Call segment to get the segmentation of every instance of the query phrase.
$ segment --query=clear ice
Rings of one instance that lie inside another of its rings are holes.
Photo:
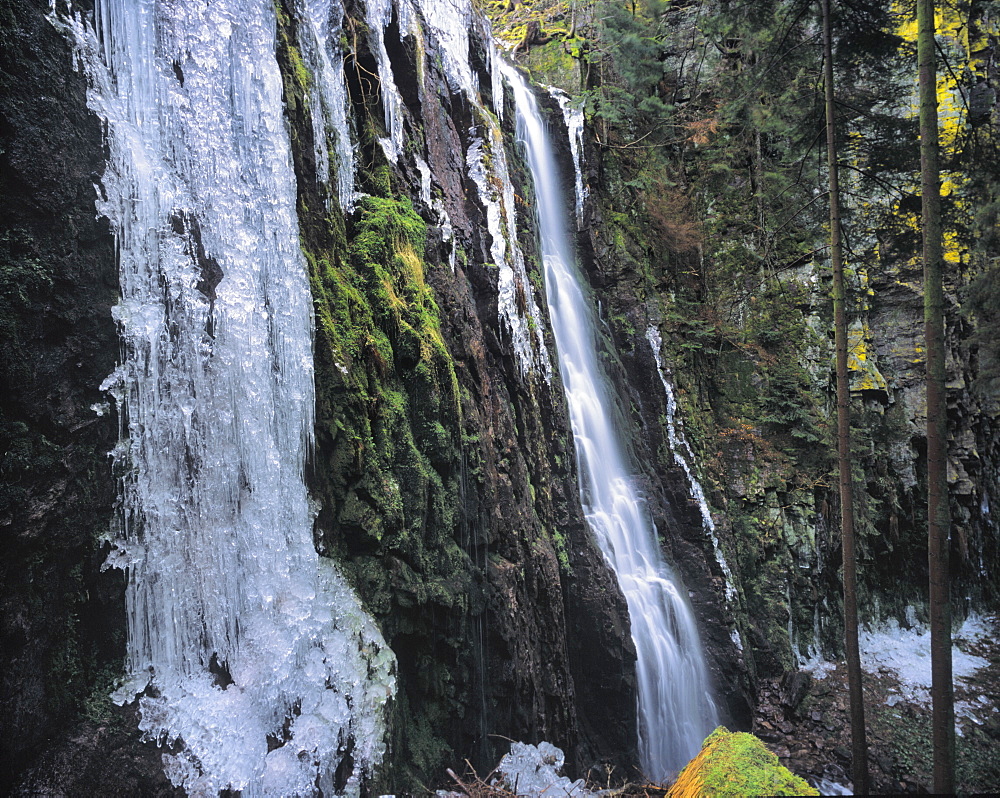
[[[361,780],[381,758],[384,746],[384,710],[394,690],[395,657],[334,566],[317,555],[303,469],[313,441],[312,307],[295,211],[295,183],[275,53],[275,11],[271,0],[219,0],[183,3],[166,0],[97,0],[95,28],[70,8],[50,17],[72,37],[90,82],[89,106],[106,121],[110,158],[97,205],[117,234],[122,298],[114,311],[123,341],[123,363],[105,382],[125,419],[115,457],[122,474],[121,525],[109,563],[127,571],[128,682],[118,693],[123,701],[138,696],[145,736],[171,746],[162,758],[170,781],[197,796],[229,789],[251,796],[359,793]]]
[[[341,208],[352,210],[358,198],[355,186],[355,149],[353,144],[349,119],[350,107],[347,91],[344,61],[340,40],[343,29],[344,10],[341,0],[306,0],[304,8],[307,34],[301,36],[302,54],[314,79],[311,88],[310,104],[313,111],[314,140],[318,179],[329,183],[332,174],[336,174],[337,190]],[[329,132],[332,136],[336,162],[332,163],[327,145]]]
[[[584,117],[582,108],[573,104],[570,97],[563,91],[555,87],[550,87],[549,91],[557,101],[562,111],[567,131],[574,167],[575,211],[576,222],[578,231],[583,229],[583,213],[584,203],[589,193],[583,177],[583,137]]]

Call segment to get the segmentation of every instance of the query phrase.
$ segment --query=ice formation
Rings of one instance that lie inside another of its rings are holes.
[[[382,100],[387,135],[379,140],[387,159],[393,163],[397,162],[403,153],[404,142],[403,121],[403,99],[395,81],[389,56],[385,42],[385,29],[390,25],[393,15],[393,0],[365,0],[366,20],[369,30],[369,42],[376,60],[378,72],[379,90]],[[403,28],[400,24],[400,35],[403,35]],[[402,6],[408,0],[400,0]]]
[[[551,379],[552,368],[544,338],[540,314],[534,299],[534,293],[526,271],[523,254],[517,242],[516,222],[513,187],[508,174],[502,134],[499,126],[494,123],[485,125],[484,137],[474,141],[467,151],[467,173],[476,186],[481,201],[486,210],[487,226],[491,241],[491,254],[498,269],[498,305],[500,314],[510,333],[512,345],[523,374],[527,374],[535,363],[539,365],[547,381]]]
[[[550,743],[543,741],[536,746],[520,742],[513,742],[509,753],[502,758],[496,769],[502,785],[508,790],[520,796],[574,796],[578,798],[593,795],[585,786],[583,779],[573,781],[559,774],[566,760],[563,751]]]
[[[583,209],[585,200],[589,194],[589,190],[583,179],[583,136],[584,118],[582,108],[573,105],[568,95],[558,88],[552,87],[550,91],[557,101],[563,113],[564,121],[567,128],[569,143],[574,166],[575,212],[576,225],[578,230],[583,230]]]
[[[106,123],[110,157],[97,207],[110,220],[118,242],[122,299],[114,311],[123,341],[124,361],[105,382],[126,421],[114,456],[122,473],[121,525],[110,562],[127,573],[128,682],[118,693],[123,701],[140,695],[141,727],[147,737],[172,746],[162,757],[170,780],[194,795],[229,789],[251,796],[359,792],[361,778],[383,756],[384,708],[394,689],[394,659],[376,627],[330,562],[320,560],[313,545],[313,516],[303,479],[306,457],[312,444],[314,403],[311,300],[295,212],[295,181],[282,103],[282,83],[275,57],[275,10],[270,0],[220,0],[210,3],[177,3],[164,0],[97,0],[95,29],[69,8],[50,17],[71,36],[91,86],[88,104]]]
[[[887,701],[890,705],[903,701],[930,705],[931,675],[930,634],[928,629],[917,621],[914,612],[909,608],[908,628],[902,628],[896,620],[892,619],[876,627],[862,628],[858,634],[863,668],[869,672],[890,671],[899,679],[899,692],[890,696]],[[952,662],[953,678],[956,683],[967,679],[979,669],[989,666],[987,659],[966,653],[957,645],[952,646]],[[953,632],[953,638],[970,641],[980,638],[993,638],[991,623],[974,614],[968,617],[960,628]],[[983,706],[977,707],[968,702],[957,701],[955,705],[956,718],[965,718],[977,723],[982,722],[977,712],[982,712]],[[960,731],[960,726],[956,721],[956,728]]]
[[[700,511],[703,525],[713,545],[713,551],[725,578],[727,602],[735,602],[737,595],[733,575],[722,551],[708,504],[702,487],[694,473],[691,464],[695,459],[694,453],[680,428],[680,423],[677,417],[677,404],[672,385],[668,379],[661,357],[662,338],[658,328],[651,325],[647,330],[646,336],[654,355],[658,373],[666,395],[666,413],[668,442],[676,464],[682,468],[687,478],[690,493]]]
[[[889,696],[886,703],[892,706],[903,701],[930,706],[931,683],[930,632],[917,619],[915,609],[907,607],[905,627],[894,618],[873,626],[863,627],[859,631],[862,670],[872,674],[885,673],[898,680],[898,691]],[[958,629],[953,631],[953,640],[971,642],[995,638],[996,619],[971,614]],[[964,652],[958,644],[952,646],[953,678],[956,684],[968,680],[976,671],[989,665],[987,659]],[[968,701],[955,701],[956,729],[961,734],[960,719],[965,719],[980,725],[983,713],[996,710],[980,700],[976,702]],[[800,663],[800,667],[811,672],[817,678],[823,679],[836,668],[836,663],[826,661],[814,651],[808,659]]]
[[[366,0],[366,17],[369,27],[369,40],[377,65],[387,135],[379,140],[388,160],[396,163],[403,157],[406,143],[403,121],[404,106],[384,37],[395,16],[400,38],[425,34],[430,48],[440,55],[440,62],[451,91],[465,95],[473,112],[474,127],[469,132],[472,141],[465,154],[467,172],[486,211],[491,255],[497,268],[499,321],[507,328],[522,375],[537,368],[547,381],[551,379],[552,365],[544,340],[542,320],[517,239],[515,196],[510,178],[498,119],[502,117],[503,87],[499,56],[483,22],[468,0],[394,0]],[[457,253],[453,242],[454,229],[441,201],[433,196],[431,170],[423,157],[414,154],[413,161],[421,179],[420,190],[421,200],[435,213],[445,241],[453,241],[448,260],[454,271]],[[484,104],[477,75],[470,60],[470,30],[483,25],[483,54],[491,82],[492,109]],[[425,58],[420,50],[417,61]]]
[[[342,209],[351,210],[356,202],[354,150],[349,119],[350,107],[347,91],[343,52],[340,44],[344,15],[344,10],[341,0],[306,0],[304,33],[301,37],[303,56],[313,77],[310,101],[314,131],[314,144],[318,178],[328,183],[332,172],[336,173],[338,195]],[[336,162],[331,164],[327,142],[332,137]]]

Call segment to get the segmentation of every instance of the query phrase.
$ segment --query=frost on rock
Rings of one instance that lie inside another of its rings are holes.
[[[535,362],[540,366],[547,382],[551,380],[552,366],[544,339],[542,320],[526,270],[523,255],[517,240],[513,186],[509,177],[501,131],[495,121],[487,119],[485,126],[486,138],[477,138],[469,148],[467,155],[468,175],[476,186],[481,201],[486,211],[487,225],[491,240],[491,253],[498,272],[498,304],[501,320],[506,323],[522,374],[527,374]]]
[[[487,20],[484,15],[476,11],[471,0],[412,0],[420,10],[429,39],[436,44],[445,76],[452,91],[458,93],[464,93],[473,105],[483,108],[479,80],[470,61],[471,40],[470,33],[477,36],[477,45],[482,47],[490,77],[494,112],[501,117],[503,108],[502,79],[498,69],[499,57],[494,39]]]
[[[862,629],[859,633],[862,667],[869,672],[890,671],[899,679],[899,692],[886,701],[891,705],[903,701],[922,704],[930,704],[931,674],[930,631],[917,621],[911,607],[907,613],[910,628],[901,628],[897,620],[891,619],[878,627]],[[966,653],[957,645],[953,645],[952,652],[953,679],[957,682],[966,680],[978,670],[989,665],[987,659]],[[992,639],[994,633],[992,629],[993,622],[972,614],[967,618],[962,627],[953,633],[953,639],[971,642],[981,638]],[[957,701],[955,705],[956,729],[961,732],[957,719],[963,717],[976,723],[983,723],[975,711],[981,711],[983,707],[975,707],[969,702]]]
[[[275,52],[275,12],[270,0],[220,0],[210,3],[177,3],[166,0],[97,0],[95,30],[70,9],[49,18],[71,38],[90,85],[88,104],[106,122],[109,159],[97,210],[109,219],[118,243],[122,299],[113,311],[122,339],[123,361],[102,387],[118,402],[124,425],[114,455],[122,476],[120,526],[108,564],[126,570],[127,682],[116,694],[124,702],[140,694],[141,728],[147,739],[171,745],[163,764],[172,783],[197,796],[232,789],[245,796],[312,795],[315,789],[355,794],[384,751],[384,709],[394,690],[395,657],[330,561],[320,561],[313,544],[313,515],[303,476],[314,427],[312,304],[295,211],[296,189]]]
[[[573,781],[559,774],[566,760],[563,751],[550,743],[542,741],[536,746],[520,742],[512,742],[510,752],[503,757],[496,769],[499,779],[494,783],[520,796],[589,796],[594,794],[587,790],[582,779]]]

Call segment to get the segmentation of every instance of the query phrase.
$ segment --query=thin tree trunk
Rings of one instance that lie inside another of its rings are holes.
[[[823,19],[824,51],[824,70],[829,191],[836,368],[839,483],[842,523],[842,535],[845,644],[849,689],[852,747],[852,772],[855,794],[866,795],[869,791],[869,775],[858,632],[853,486],[850,452],[850,397],[847,350],[848,344],[839,200],[839,181],[835,132],[835,114],[830,13],[830,0],[821,0]]]
[[[945,382],[944,307],[942,272],[942,238],[940,200],[934,4],[933,0],[918,0],[918,60],[920,103],[921,179],[923,240],[925,340],[927,365],[926,378],[928,499],[928,546],[932,684],[932,727],[934,792],[940,794],[954,793],[955,740],[952,673],[949,556],[950,525],[947,476],[947,408]]]

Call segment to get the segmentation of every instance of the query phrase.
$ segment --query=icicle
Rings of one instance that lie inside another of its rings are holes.
[[[340,0],[308,0],[305,6],[305,19],[308,35],[302,35],[302,50],[313,79],[311,103],[313,110],[314,138],[318,177],[325,182],[330,180],[331,167],[336,170],[338,195],[342,209],[351,210],[356,202],[354,150],[348,117],[349,109],[343,53],[340,41],[345,10]],[[327,146],[327,130],[332,131],[336,163],[331,165]]]
[[[391,22],[393,7],[392,0],[365,0],[366,10],[366,20],[369,27],[369,42],[377,63],[379,83],[383,106],[387,136],[378,140],[387,158],[391,163],[396,163],[402,155],[404,146],[403,125],[403,99],[395,81],[384,37],[385,30]]]
[[[583,130],[584,120],[582,108],[572,106],[570,98],[564,91],[555,87],[549,87],[550,92],[560,105],[568,132],[568,136],[574,167],[575,206],[577,230],[583,230],[583,206],[589,191],[584,182],[582,166],[583,160]]]
[[[149,684],[155,689],[139,700],[145,736],[177,747],[162,757],[171,782],[195,795],[237,790],[244,796],[311,795],[317,783],[331,787],[347,740],[354,740],[347,793],[358,794],[361,779],[383,756],[385,704],[394,690],[394,658],[371,620],[329,561],[320,561],[313,545],[313,515],[303,480],[313,433],[312,305],[295,212],[296,189],[274,48],[276,19],[270,0],[220,0],[210,3],[97,0],[100,37],[76,16],[51,18],[72,36],[90,82],[89,105],[107,122],[110,157],[98,210],[109,218],[118,240],[122,299],[114,310],[126,359],[105,384],[129,421],[114,455],[122,469],[122,531],[109,564],[127,572],[128,682],[119,698],[130,701]]]
[[[522,373],[527,374],[534,362],[540,365],[547,382],[551,380],[551,364],[543,334],[541,320],[517,238],[513,188],[507,169],[506,158],[500,128],[494,124],[486,127],[487,139],[475,139],[467,154],[468,175],[476,185],[481,200],[487,212],[487,225],[491,239],[491,253],[498,270],[498,303],[501,319],[506,322]],[[534,342],[537,349],[537,359],[533,352],[531,327],[534,327]]]

